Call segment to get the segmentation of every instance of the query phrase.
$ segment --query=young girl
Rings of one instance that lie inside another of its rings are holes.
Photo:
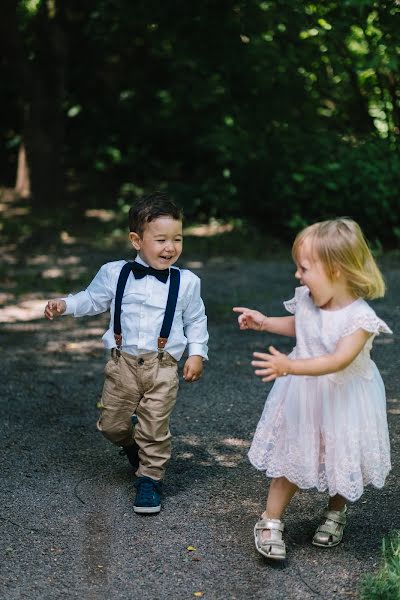
[[[277,379],[269,395],[249,452],[250,463],[272,478],[265,511],[254,527],[256,549],[263,555],[274,560],[285,560],[286,550],[282,535],[284,528],[281,515],[298,489],[316,488],[320,491],[328,490],[330,498],[324,517],[312,540],[315,546],[331,547],[340,543],[346,521],[346,501],[356,501],[368,483],[381,488],[391,467],[384,384],[376,366],[369,356],[375,334],[392,332],[364,300],[382,297],[385,291],[383,278],[373,258],[359,226],[348,218],[315,223],[298,233],[291,252],[297,267],[295,276],[300,282],[293,299],[284,303],[286,309],[295,316],[275,318],[268,317],[255,310],[239,307],[232,309],[240,314],[238,319],[240,328],[266,331],[270,333],[296,337],[296,346],[288,357],[271,346],[268,353],[254,353],[255,374],[267,382]]]

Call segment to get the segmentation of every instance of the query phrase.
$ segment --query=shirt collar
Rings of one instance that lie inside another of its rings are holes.
[[[139,255],[138,253],[135,259],[135,261],[144,266],[146,267],[150,266],[145,262],[143,261]]]

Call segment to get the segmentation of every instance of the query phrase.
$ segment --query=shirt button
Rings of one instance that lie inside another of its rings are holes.
[[[138,365],[142,365],[144,364],[144,360],[143,358],[139,358],[138,361]]]

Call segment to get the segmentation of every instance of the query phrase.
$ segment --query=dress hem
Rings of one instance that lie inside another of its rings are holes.
[[[263,472],[267,478],[276,479],[274,478],[284,477],[291,483],[297,486],[301,490],[315,490],[321,493],[328,491],[330,498],[338,494],[350,502],[354,502],[358,500],[363,494],[366,487],[371,486],[377,489],[382,489],[384,486],[386,478],[389,473],[391,469],[389,469],[383,478],[382,482],[367,481],[363,483],[363,488],[360,494],[352,497],[348,497],[346,493],[339,490],[341,489],[336,489],[333,493],[329,492],[329,486],[318,486],[318,484],[311,485],[307,486],[303,486],[297,482],[287,476],[286,472],[279,472],[272,474],[265,470],[265,468],[260,468],[250,461],[253,467],[259,471]]]

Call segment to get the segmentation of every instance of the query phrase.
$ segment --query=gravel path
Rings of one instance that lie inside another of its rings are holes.
[[[284,351],[290,351],[290,341],[238,330],[231,308],[235,304],[249,305],[274,314],[283,314],[280,301],[291,297],[294,285],[292,264],[285,262],[252,262],[245,267],[238,261],[209,261],[195,270],[203,279],[203,293],[210,322],[210,358],[204,378],[194,385],[182,384],[172,423],[174,451],[165,482],[164,510],[157,517],[136,516],[132,509],[133,495],[132,472],[125,458],[96,431],[95,423],[105,357],[100,340],[106,316],[77,320],[67,317],[49,324],[40,319],[10,321],[2,325],[1,432],[0,542],[2,555],[0,570],[0,599],[161,600],[183,600],[202,596],[206,600],[292,600],[356,598],[360,578],[378,566],[382,536],[399,525],[400,354],[398,285],[400,269],[387,265],[386,274],[391,292],[376,307],[377,313],[393,327],[395,336],[377,338],[373,355],[386,382],[394,467],[383,491],[368,489],[360,501],[350,508],[344,543],[329,552],[313,547],[309,542],[327,498],[313,491],[297,494],[286,516],[288,557],[284,565],[269,564],[254,549],[252,527],[263,507],[267,480],[247,463],[247,450],[269,388],[253,376],[249,363],[252,351],[272,343]]]

